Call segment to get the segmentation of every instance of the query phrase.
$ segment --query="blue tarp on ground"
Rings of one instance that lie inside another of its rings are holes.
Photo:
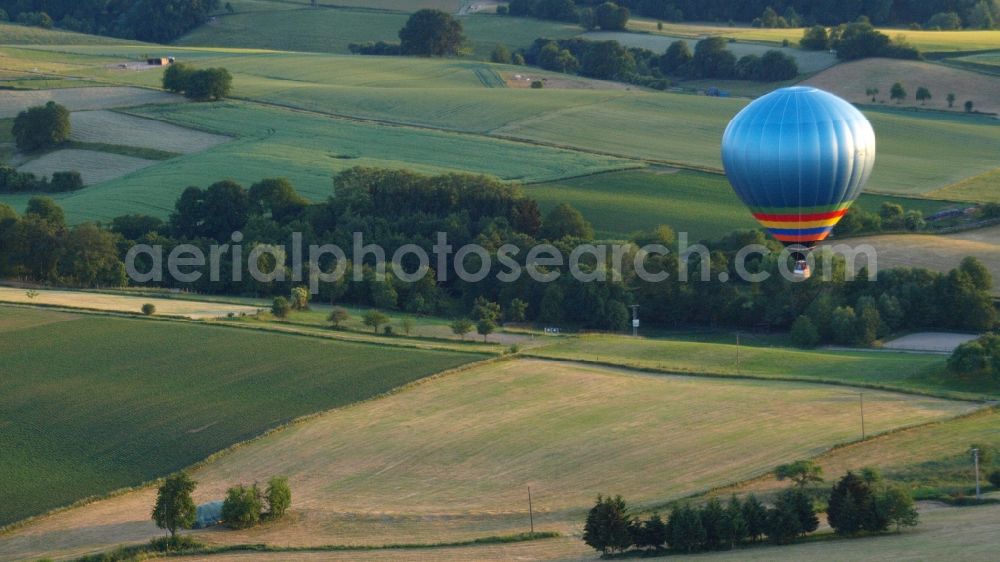
[[[198,529],[209,527],[219,524],[222,519],[222,511],[223,501],[216,501],[204,504],[197,507],[196,521],[193,528]]]

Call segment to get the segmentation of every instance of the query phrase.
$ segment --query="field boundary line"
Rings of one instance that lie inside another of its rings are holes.
[[[497,362],[512,360],[513,356],[501,356],[486,357],[486,358],[434,373],[364,399],[341,406],[303,415],[266,430],[259,434],[244,440],[235,442],[209,455],[203,459],[176,471],[192,471],[212,463],[239,449],[264,439],[278,432],[303,424],[320,417],[360,406],[398,394],[439,379],[460,374],[466,371]],[[0,527],[0,537],[54,515],[101,501],[152,487],[163,481],[169,474],[158,478],[142,482],[133,486],[115,489],[104,494],[88,496],[66,505]]]
[[[988,405],[995,401],[995,397],[939,393],[914,389],[907,389],[871,383],[850,383],[845,381],[815,378],[815,379],[781,375],[775,376],[758,375],[746,373],[737,373],[729,374],[718,371],[689,371],[626,363],[615,363],[590,359],[565,359],[539,354],[538,350],[529,349],[519,353],[520,355],[546,361],[615,368],[656,375],[666,375],[684,377],[798,383],[834,386],[882,391],[975,404],[983,404]]]

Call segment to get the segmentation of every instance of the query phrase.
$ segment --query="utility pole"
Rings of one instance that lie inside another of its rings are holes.
[[[865,440],[866,436],[864,415],[864,411],[863,392],[859,394],[860,408],[861,424],[862,436],[862,440]]]
[[[637,330],[639,326],[638,312],[639,305],[630,305],[632,312],[632,322],[633,334],[632,332],[633,337],[637,337]]]
[[[529,511],[529,515],[530,531],[532,537],[534,535],[533,516],[532,498],[531,493],[530,486],[528,486],[528,493]]]
[[[973,448],[972,451],[974,462],[976,482],[976,497],[977,501],[982,499],[981,496],[980,478],[979,463],[979,456],[980,452],[978,448]]]

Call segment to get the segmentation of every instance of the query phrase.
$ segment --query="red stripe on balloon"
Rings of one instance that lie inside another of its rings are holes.
[[[772,234],[773,237],[779,241],[784,242],[810,242],[821,241],[829,237],[830,231],[819,233],[820,234],[796,235]]]
[[[779,214],[753,213],[754,217],[759,220],[782,222],[800,222],[824,220],[842,217],[847,211],[847,209],[841,209],[841,210],[823,213],[799,214]]]

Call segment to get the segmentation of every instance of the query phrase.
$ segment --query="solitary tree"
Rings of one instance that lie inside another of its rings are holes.
[[[198,484],[185,473],[181,472],[167,478],[158,490],[156,501],[152,513],[152,518],[158,527],[167,530],[173,539],[178,529],[188,529],[192,527],[196,519],[197,509],[190,495]]]
[[[68,140],[71,131],[70,114],[67,108],[51,101],[43,106],[32,107],[18,114],[13,125],[12,131],[18,149],[25,152],[54,147]]]
[[[268,504],[268,519],[280,519],[291,505],[291,491],[286,477],[274,476],[269,481],[265,493],[265,498]]]
[[[924,105],[926,101],[932,99],[931,91],[925,87],[918,87],[915,96],[916,99],[921,102],[922,105]]]
[[[292,310],[292,306],[288,299],[279,296],[274,299],[272,303],[271,312],[273,316],[279,319],[286,319]]]
[[[974,104],[972,100],[967,100],[964,104],[964,108],[967,113],[971,113],[973,110]]]
[[[897,82],[892,85],[890,93],[890,99],[894,100],[898,103],[905,99],[907,95],[905,90],[900,82]]]
[[[414,13],[399,32],[399,37],[401,41],[401,52],[408,55],[431,56],[443,56],[456,54],[465,41],[462,24],[449,14],[439,10],[423,9]]]
[[[149,316],[155,314],[156,310],[156,306],[150,303],[146,303],[142,305],[141,310],[144,315]]]
[[[400,321],[400,327],[403,332],[408,336],[411,332],[414,326],[414,323],[412,319],[408,317],[403,317]]]
[[[334,307],[328,315],[327,320],[334,328],[339,328],[341,324],[349,319],[349,314],[347,310],[341,307]]]
[[[293,310],[304,311],[309,309],[309,301],[310,295],[308,289],[300,286],[292,288],[291,293],[291,306]]]
[[[365,312],[362,319],[364,325],[373,329],[375,333],[378,333],[379,327],[389,322],[389,317],[375,309]]]
[[[948,93],[946,98],[948,105],[949,108],[952,108],[956,99],[956,95],[953,93]]]
[[[871,97],[871,100],[874,104],[876,101],[876,97],[879,92],[879,89],[875,87],[870,87],[866,89],[866,95],[870,97]]]
[[[461,318],[453,321],[450,326],[453,334],[460,336],[464,341],[465,335],[473,330],[473,324],[469,319]]]
[[[912,527],[918,524],[919,516],[910,493],[906,490],[898,486],[888,486],[877,495],[876,500],[877,509],[888,521],[890,525],[895,525],[897,533],[905,526]]]
[[[478,334],[483,336],[485,343],[489,335],[494,332],[497,326],[492,320],[484,318],[478,321],[476,325],[476,329]]]
[[[497,44],[494,48],[491,54],[491,61],[497,63],[507,64],[511,63],[511,54],[508,48],[503,44]]]

